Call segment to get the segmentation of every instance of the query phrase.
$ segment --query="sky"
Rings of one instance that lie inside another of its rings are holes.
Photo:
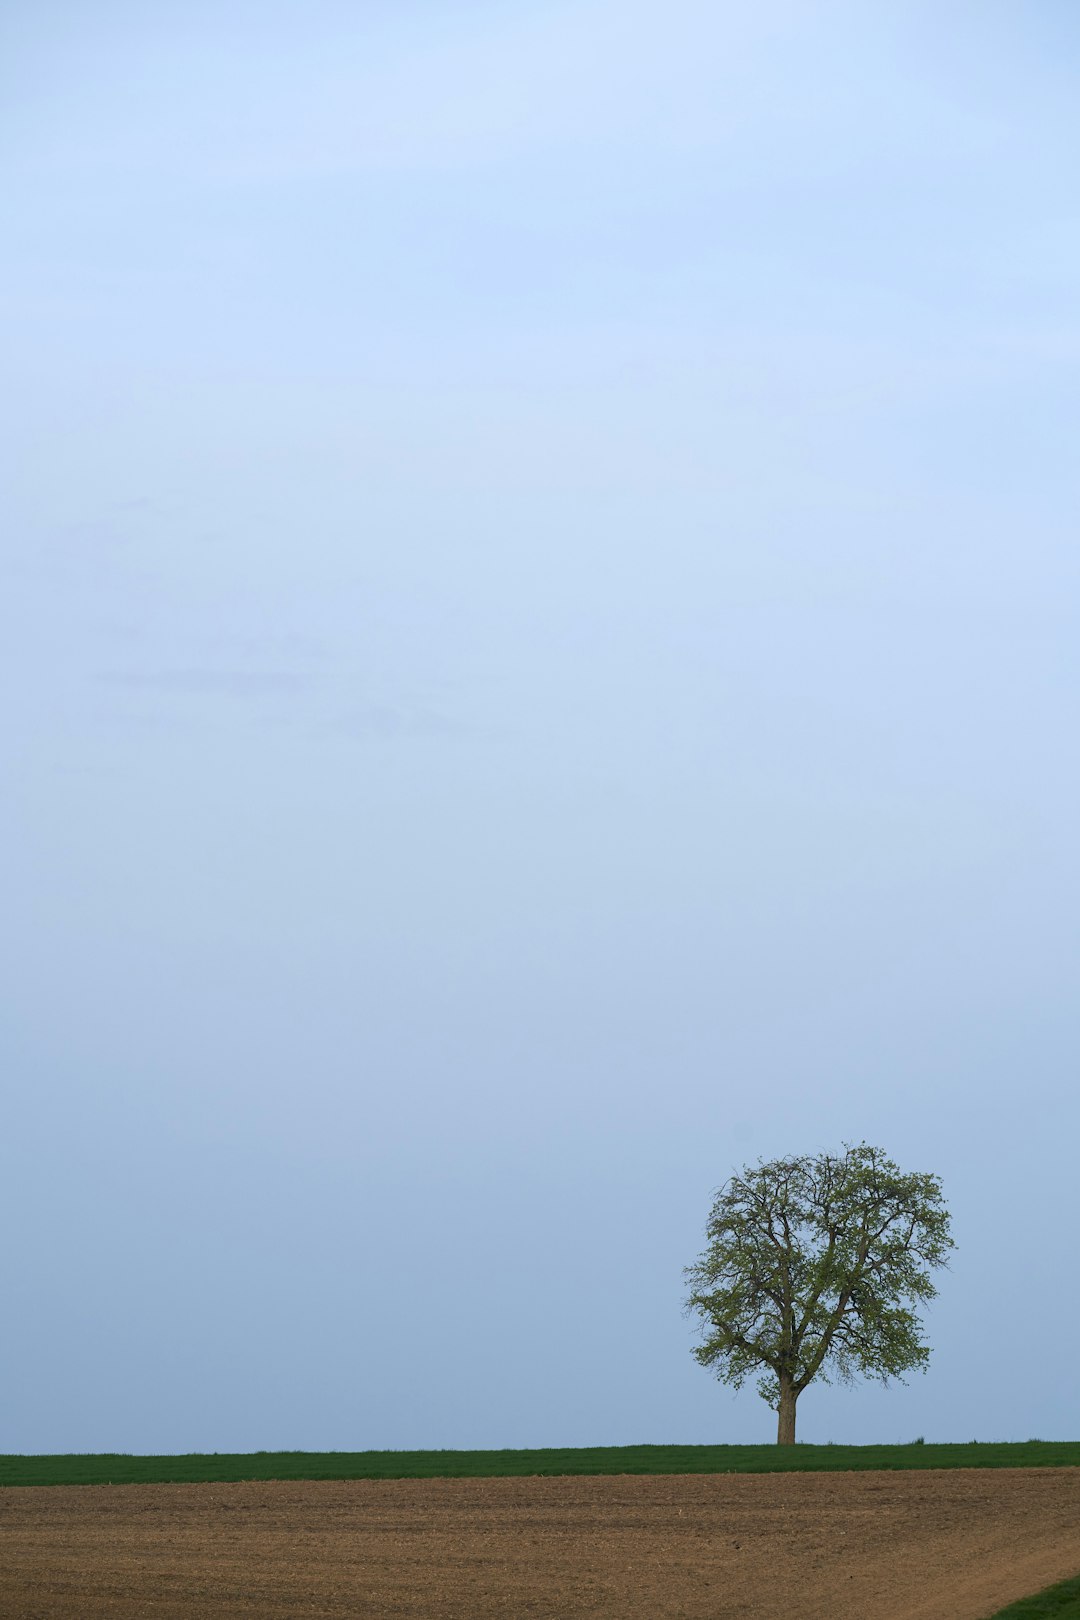
[[[1080,1332],[1075,1250],[1080,872],[1078,424],[1080,401],[1080,16],[1061,1],[858,4],[843,0],[311,0],[9,3],[0,18],[0,160],[5,194],[0,850],[4,904],[0,1201],[4,1452],[490,1447],[772,1440],[776,1417],[697,1366],[682,1302],[714,1192],[743,1164],[865,1140],[942,1181],[958,1247],[925,1318],[932,1362],[906,1386],[811,1387],[799,1403],[800,1439],[854,1442],[1080,1437],[1079,1405],[1060,1358]]]

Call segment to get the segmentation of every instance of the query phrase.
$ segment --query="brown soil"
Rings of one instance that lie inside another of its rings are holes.
[[[580,1616],[785,1620],[981,1620],[1016,1598],[1080,1572],[1080,1468],[869,1473],[620,1477],[11,1488],[0,1491],[0,1613],[8,1620],[157,1620],[412,1617],[416,1620],[482,1620],[493,1615],[558,1620]]]

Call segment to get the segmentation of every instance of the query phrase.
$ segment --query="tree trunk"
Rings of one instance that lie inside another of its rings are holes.
[[[777,1444],[782,1445],[794,1445],[796,1430],[796,1411],[797,1393],[789,1375],[780,1375],[780,1394],[778,1410],[778,1427]]]

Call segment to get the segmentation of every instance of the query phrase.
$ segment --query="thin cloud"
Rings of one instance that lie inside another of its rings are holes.
[[[338,728],[345,735],[359,740],[372,739],[387,741],[446,737],[462,734],[472,729],[462,722],[435,711],[408,706],[386,705],[369,705],[351,711],[342,718]]]
[[[110,670],[101,672],[97,679],[104,685],[140,692],[158,692],[189,696],[228,696],[241,698],[298,694],[310,686],[312,677],[295,671],[184,668],[152,671],[132,671]]]

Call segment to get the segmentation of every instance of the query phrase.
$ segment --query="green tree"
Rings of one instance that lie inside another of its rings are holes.
[[[685,1274],[692,1288],[685,1309],[700,1318],[703,1341],[692,1353],[722,1381],[738,1389],[752,1373],[760,1373],[757,1389],[778,1415],[778,1444],[794,1444],[797,1399],[814,1378],[851,1382],[858,1374],[887,1381],[913,1369],[925,1370],[931,1352],[921,1339],[921,1324],[912,1307],[937,1295],[930,1271],[945,1264],[953,1243],[939,1177],[920,1173],[905,1174],[881,1150],[863,1143],[838,1155],[822,1154],[765,1162],[731,1177],[715,1198],[706,1228],[707,1248]]]

